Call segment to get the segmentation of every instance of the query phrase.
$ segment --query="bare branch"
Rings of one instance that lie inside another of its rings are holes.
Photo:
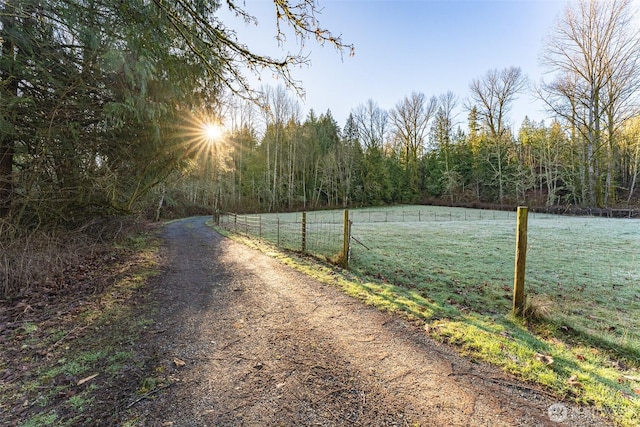
[[[505,136],[508,131],[507,115],[517,95],[523,91],[527,82],[526,78],[522,73],[520,67],[509,67],[500,71],[496,69],[488,71],[483,78],[474,79],[470,84],[471,97],[477,106],[478,110],[478,115],[489,132],[491,137],[499,139]]]

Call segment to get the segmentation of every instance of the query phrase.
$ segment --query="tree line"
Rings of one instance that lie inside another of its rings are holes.
[[[303,55],[287,55],[278,58],[258,54],[237,40],[236,34],[219,20],[218,11],[223,5],[247,23],[256,22],[254,18],[233,1],[148,0],[6,0],[0,2],[0,218],[31,227],[47,224],[72,224],[89,217],[136,212],[149,203],[150,197],[175,171],[187,171],[191,160],[201,151],[201,141],[183,130],[196,122],[206,120],[199,112],[219,110],[230,95],[256,100],[256,92],[248,85],[246,74],[266,70],[278,76],[291,87],[301,90],[291,76],[289,68],[307,63]],[[278,22],[283,22],[302,41],[310,38],[346,51],[351,48],[318,24],[316,2],[274,1]]]
[[[271,104],[261,117],[238,121],[226,140],[217,142],[217,152],[194,163],[191,174],[177,176],[172,185],[173,196],[223,210],[266,211],[431,202],[458,205],[495,205],[510,206],[522,203],[538,206],[596,206],[589,201],[587,141],[571,134],[561,120],[537,123],[526,118],[514,134],[498,119],[491,125],[488,118],[500,116],[474,105],[469,110],[464,124],[456,126],[455,109],[458,99],[450,92],[430,98],[421,93],[414,93],[404,98],[390,111],[383,110],[372,99],[353,109],[342,130],[329,111],[317,115],[312,109],[303,119],[297,101],[280,88],[267,88]],[[637,200],[636,179],[640,170],[640,117],[629,120],[617,131],[614,170],[600,170],[596,195],[600,206],[627,206]],[[482,78],[495,75],[518,75],[519,69],[511,68],[501,71],[492,71]],[[615,178],[615,192],[606,192],[608,174]],[[601,150],[598,157],[599,164],[608,165],[607,151]],[[261,134],[254,124],[259,121],[267,124]]]

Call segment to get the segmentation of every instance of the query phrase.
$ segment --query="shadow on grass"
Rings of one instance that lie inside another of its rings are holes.
[[[561,320],[556,323],[558,327],[562,332],[558,334],[567,341],[573,343],[588,345],[600,349],[607,351],[612,357],[625,359],[630,364],[640,368],[640,347],[631,343],[626,344],[617,342],[613,339],[605,335],[596,335],[580,328],[577,328],[567,322]]]

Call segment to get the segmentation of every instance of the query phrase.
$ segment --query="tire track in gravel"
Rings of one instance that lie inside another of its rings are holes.
[[[364,305],[334,288],[303,275],[262,253],[220,236],[205,225],[206,218],[199,217],[170,223],[165,228],[165,272],[155,281],[156,321],[144,346],[155,358],[155,371],[170,378],[171,385],[151,399],[138,402],[131,417],[149,426],[559,426],[548,418],[547,409],[556,400],[532,386],[521,384],[497,370],[460,357],[447,347],[428,338],[422,329],[394,316]],[[565,425],[603,426],[607,424],[589,412],[576,410],[582,419],[567,419]]]

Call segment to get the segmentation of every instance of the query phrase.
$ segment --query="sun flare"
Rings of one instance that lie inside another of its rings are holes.
[[[223,135],[223,129],[220,125],[213,123],[204,123],[202,127],[203,136],[206,141],[210,142],[214,142],[220,139]]]
[[[218,158],[229,150],[229,136],[227,128],[215,117],[211,114],[203,113],[194,113],[184,118],[184,123],[176,129],[176,136],[183,140],[181,147],[183,153],[193,158],[205,159],[209,161],[215,158]]]

